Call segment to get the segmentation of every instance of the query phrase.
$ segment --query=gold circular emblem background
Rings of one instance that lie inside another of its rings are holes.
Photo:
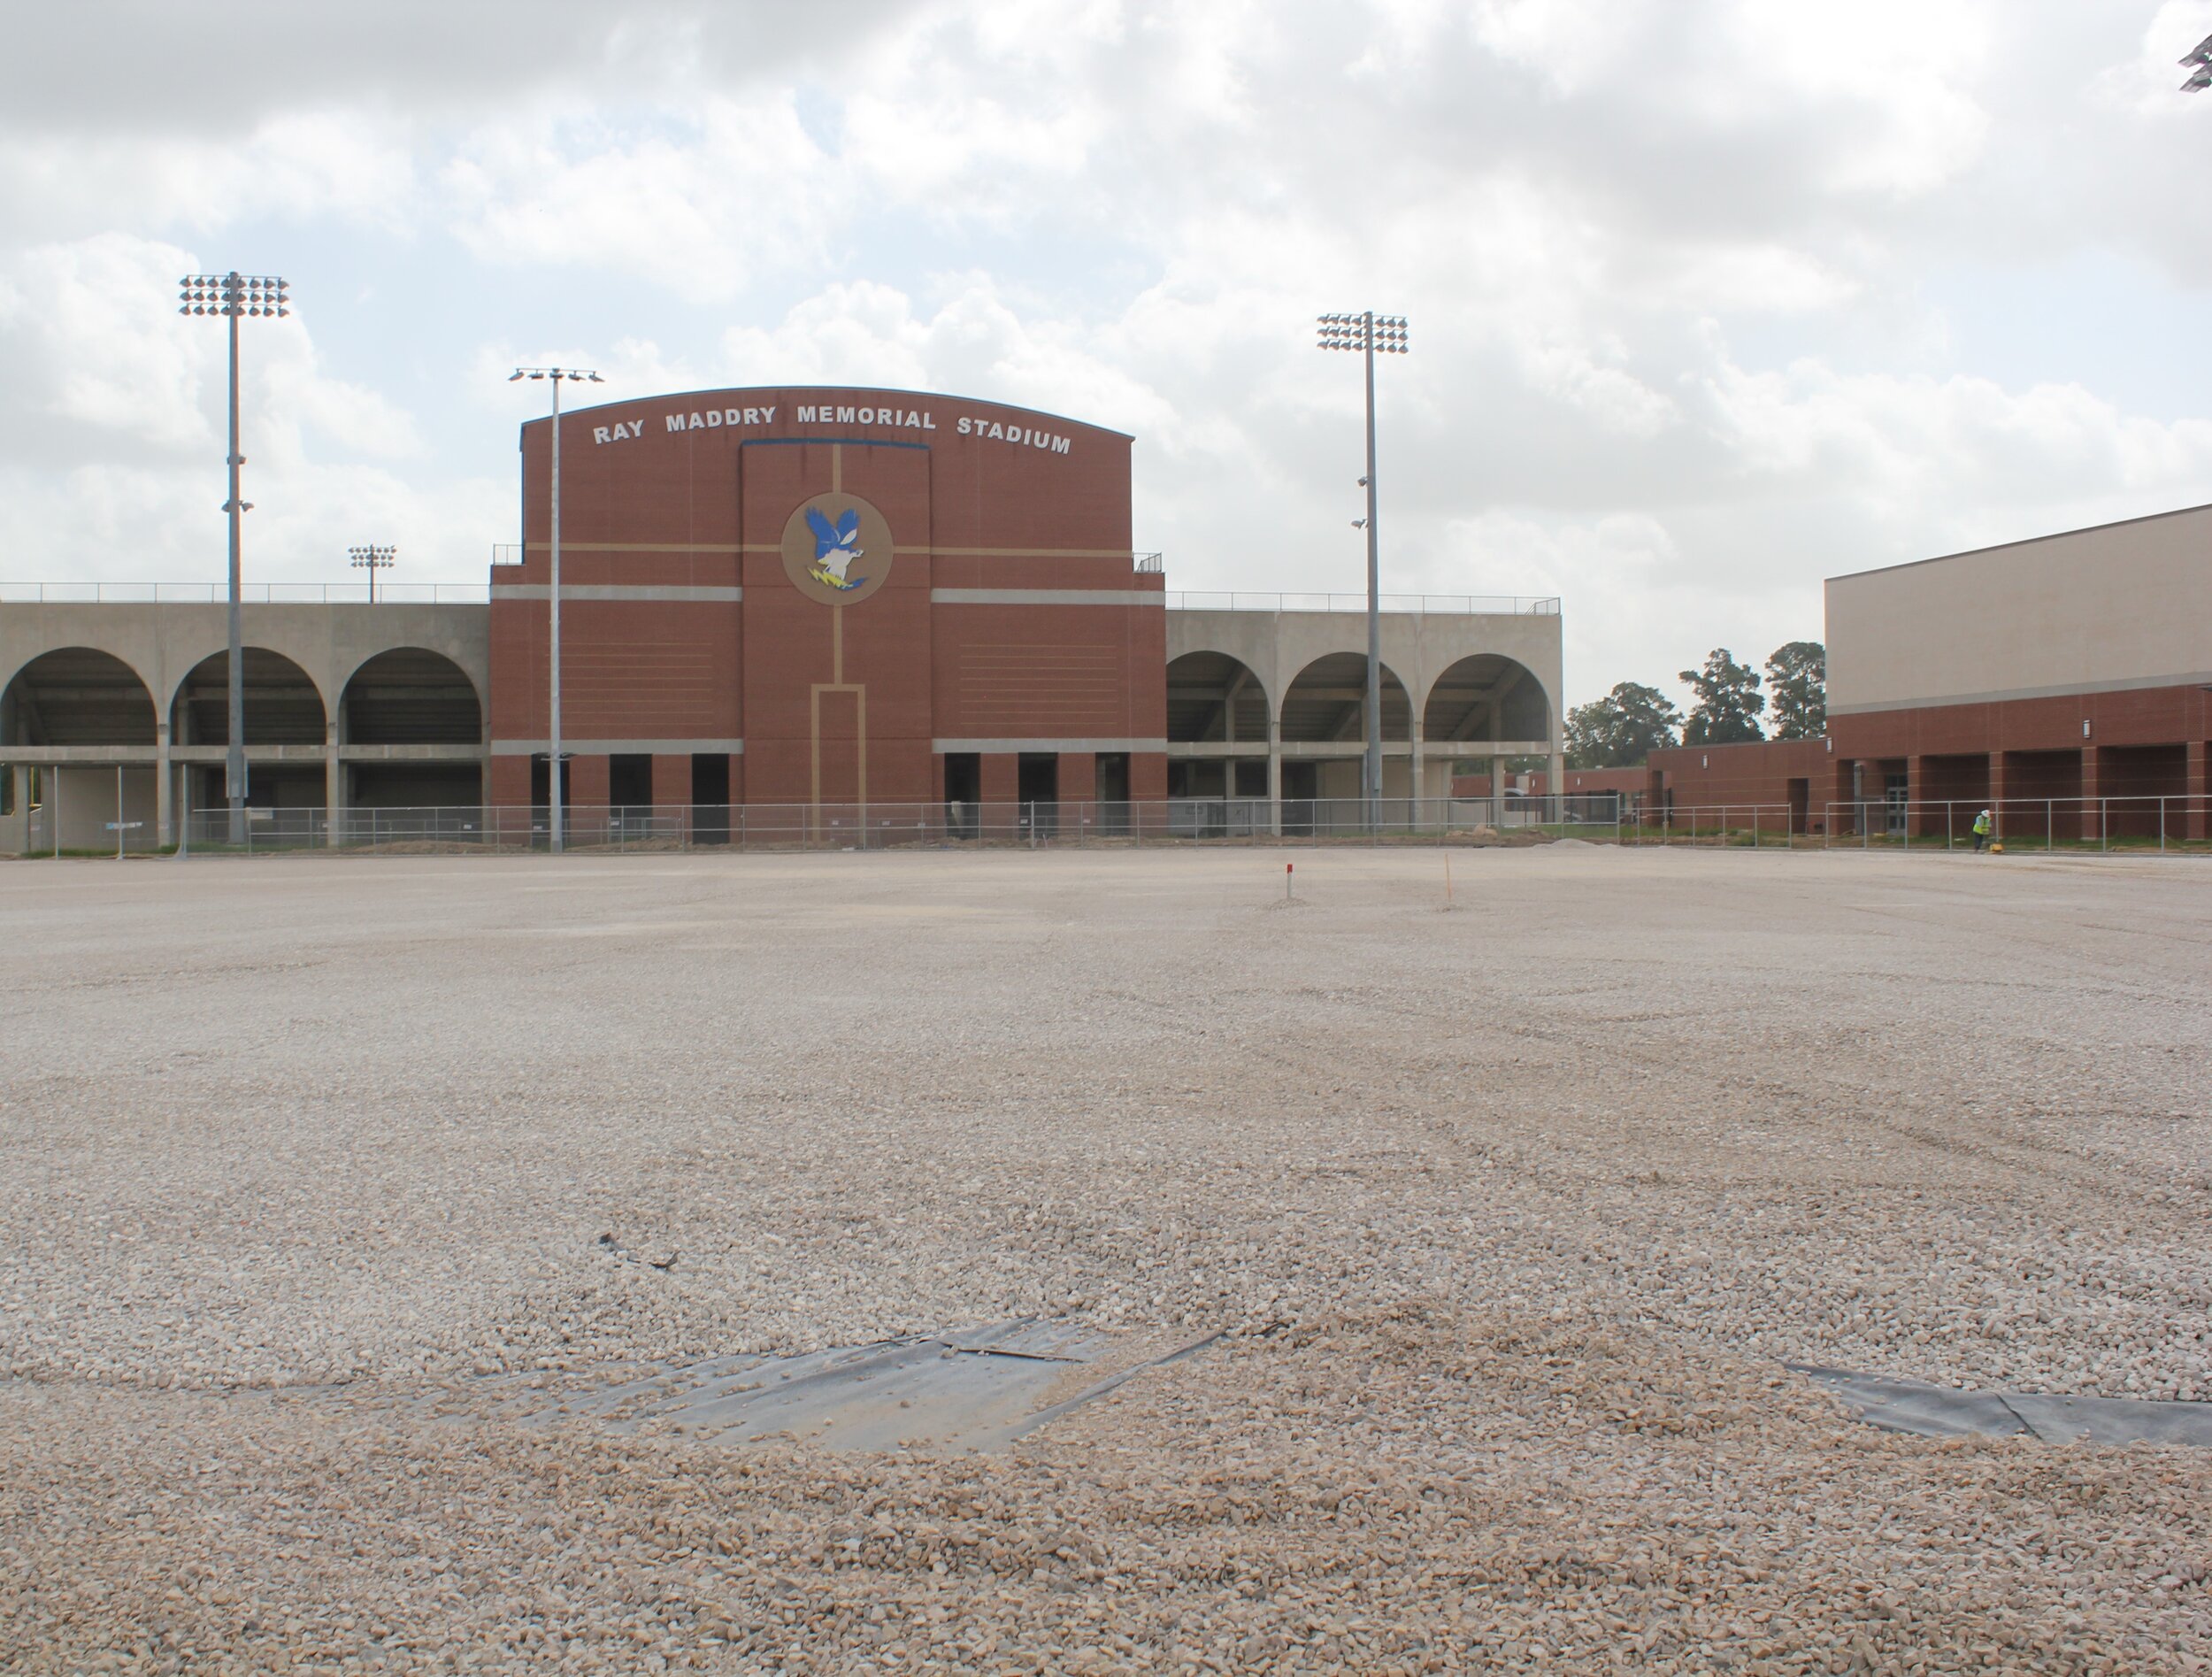
[[[841,493],[816,495],[795,509],[787,520],[780,542],[785,572],[802,594],[826,604],[849,604],[868,597],[884,584],[894,559],[894,545],[887,521],[872,504],[859,496]],[[858,512],[858,544],[862,555],[849,565],[849,574],[863,579],[856,587],[838,589],[813,575],[818,565],[816,535],[805,514],[810,510],[818,511],[833,527],[849,509]]]

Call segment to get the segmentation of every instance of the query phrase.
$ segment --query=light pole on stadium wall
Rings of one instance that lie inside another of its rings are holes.
[[[549,605],[549,850],[553,854],[562,853],[564,803],[562,786],[560,561],[560,388],[563,381],[604,382],[596,371],[550,366],[517,368],[510,381],[526,379],[549,381],[551,387],[551,428]],[[523,554],[526,561],[526,529]]]
[[[240,451],[239,321],[241,317],[288,317],[288,285],[279,276],[246,276],[234,271],[225,274],[187,275],[180,282],[180,315],[227,317],[228,324],[229,410],[228,414],[229,496],[224,508],[228,516],[228,642],[226,781],[229,812],[228,842],[234,846],[244,843],[247,783],[242,719],[242,516],[251,506],[241,499],[240,469],[244,462]]]
[[[375,604],[376,574],[378,570],[391,567],[396,564],[396,548],[392,546],[363,545],[349,548],[349,563],[353,568],[365,568],[368,573],[368,599],[370,604]]]
[[[1366,737],[1363,780],[1365,820],[1371,831],[1379,821],[1382,777],[1379,668],[1379,545],[1374,356],[1379,353],[1408,353],[1408,324],[1405,318],[1368,312],[1325,314],[1317,318],[1321,349],[1362,352],[1365,361],[1366,473],[1360,481],[1367,496],[1366,519],[1354,522],[1365,530],[1367,544],[1368,643],[1366,692]]]

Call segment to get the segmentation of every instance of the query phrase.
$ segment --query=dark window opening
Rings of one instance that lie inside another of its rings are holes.
[[[693,806],[693,841],[697,843],[725,844],[729,841],[730,761],[724,753],[695,753],[690,759],[690,802]]]
[[[946,819],[949,836],[958,838],[972,838],[977,835],[981,787],[980,758],[978,753],[949,753],[944,756]]]
[[[649,808],[653,803],[651,756],[644,754],[615,754],[609,758],[609,802],[618,809]]]
[[[1128,753],[1099,753],[1094,759],[1094,798],[1097,804],[1095,829],[1104,835],[1125,835],[1129,829],[1130,812],[1128,809],[1130,781]]]
[[[1036,835],[1048,835],[1056,829],[1058,756],[1053,753],[1020,753],[1018,758],[1018,800],[1022,806],[1021,819]]]

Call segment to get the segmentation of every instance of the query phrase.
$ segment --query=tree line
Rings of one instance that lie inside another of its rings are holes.
[[[1565,759],[1569,767],[1590,769],[1640,765],[1653,750],[1674,745],[1712,745],[1772,738],[1779,740],[1814,738],[1825,732],[1825,646],[1818,642],[1793,641],[1776,650],[1765,662],[1766,680],[1724,648],[1712,649],[1701,669],[1684,669],[1677,677],[1695,697],[1686,716],[1658,689],[1637,682],[1621,681],[1605,696],[1570,710],[1564,729]],[[1770,712],[1774,732],[1770,736],[1762,727],[1761,718]]]

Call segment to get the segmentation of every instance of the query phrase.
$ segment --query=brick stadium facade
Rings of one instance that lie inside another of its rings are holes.
[[[931,804],[947,799],[1159,798],[1166,793],[1164,578],[1132,549],[1130,437],[1016,408],[909,392],[783,388],[660,396],[565,415],[563,477],[563,740],[574,804]],[[543,803],[548,708],[550,420],[523,427],[523,563],[495,571],[490,617],[490,803]],[[861,551],[842,577],[816,570],[810,508],[834,529],[852,512]]]

